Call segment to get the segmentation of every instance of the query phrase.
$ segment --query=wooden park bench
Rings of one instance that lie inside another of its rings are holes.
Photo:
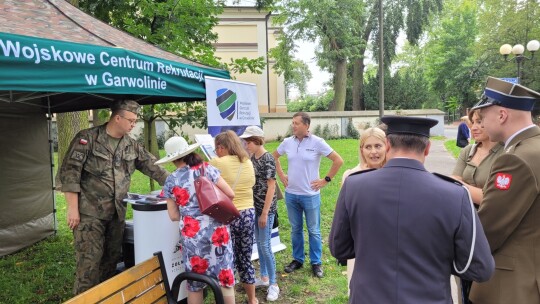
[[[121,273],[66,301],[64,304],[85,304],[94,303],[109,304],[128,303],[139,304],[144,303],[177,304],[177,300],[182,281],[187,280],[191,280],[203,282],[209,285],[213,290],[216,304],[224,304],[223,296],[220,288],[216,280],[207,276],[195,273],[184,272],[180,274],[174,279],[172,287],[170,288],[165,266],[161,252],[156,252],[153,257],[126,270]]]

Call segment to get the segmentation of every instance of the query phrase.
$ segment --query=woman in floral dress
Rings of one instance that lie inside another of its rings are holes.
[[[194,181],[200,174],[200,167],[204,166],[205,175],[212,181],[229,197],[234,198],[234,192],[220,175],[219,171],[214,167],[203,162],[201,157],[193,152],[199,145],[188,145],[185,139],[181,137],[171,137],[165,144],[165,149],[167,156],[159,160],[156,164],[172,162],[177,168],[167,179],[163,188],[163,194],[167,199],[168,214],[172,221],[179,221],[181,251],[185,267],[185,271],[208,275],[219,281],[226,304],[235,303],[234,293],[233,252],[229,227],[220,223],[209,216],[202,214],[199,207],[194,185]],[[188,303],[203,303],[203,293],[204,283],[193,281],[188,281]]]

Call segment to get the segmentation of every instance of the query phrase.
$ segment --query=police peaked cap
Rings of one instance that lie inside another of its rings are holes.
[[[480,101],[472,108],[473,110],[494,105],[501,106],[507,108],[525,111],[532,111],[536,101],[540,99],[540,93],[539,93],[521,85],[512,83],[493,77],[488,77],[484,91]]]
[[[387,129],[386,134],[409,134],[430,137],[430,128],[438,124],[438,120],[433,119],[429,118],[418,117],[396,116],[382,116],[381,121],[387,125]]]

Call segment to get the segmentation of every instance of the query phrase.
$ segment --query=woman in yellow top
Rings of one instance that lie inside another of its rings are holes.
[[[359,140],[359,164],[355,167],[347,170],[343,173],[342,182],[351,174],[357,172],[370,169],[380,169],[386,162],[386,135],[384,131],[376,127],[365,129],[361,134]],[[355,259],[347,260],[347,269],[348,287],[349,285],[354,267]]]
[[[252,189],[255,183],[255,177],[254,168],[249,156],[237,134],[230,130],[219,134],[215,138],[215,150],[218,157],[208,161],[211,165],[219,169],[221,175],[234,191],[235,195],[233,202],[240,212],[240,217],[230,223],[231,236],[233,243],[234,260],[236,269],[240,276],[240,279],[247,294],[249,304],[253,304],[258,303],[255,293],[255,271],[251,259],[254,236],[255,212],[254,208],[253,191]]]

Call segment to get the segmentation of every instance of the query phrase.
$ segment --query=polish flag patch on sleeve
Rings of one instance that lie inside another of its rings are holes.
[[[498,173],[496,174],[495,183],[495,187],[498,189],[503,190],[507,190],[510,188],[512,179],[512,175],[507,173]]]
[[[89,142],[85,139],[81,138],[79,141],[80,144],[85,145]]]

